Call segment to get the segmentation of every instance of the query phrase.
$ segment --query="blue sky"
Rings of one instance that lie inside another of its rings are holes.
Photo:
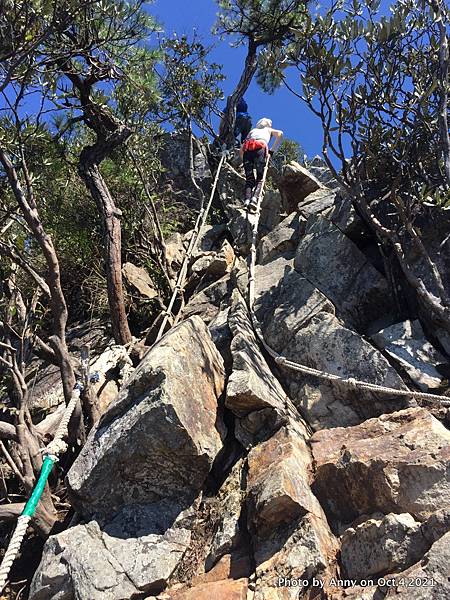
[[[217,44],[210,56],[212,62],[216,62],[223,65],[223,73],[226,77],[223,86],[225,95],[231,93],[240,76],[245,55],[245,48],[231,48],[228,41],[221,42],[211,34],[211,28],[215,22],[218,9],[215,0],[157,0],[147,8],[149,13],[156,17],[169,36],[175,31],[179,34],[186,34],[191,35],[195,29],[205,44]],[[286,136],[299,142],[310,157],[321,153],[322,136],[320,122],[299,99],[292,95],[287,89],[283,88],[271,95],[265,94],[257,85],[253,81],[245,97],[249,106],[249,112],[253,115],[254,122],[265,115],[273,120],[273,126],[283,130]]]

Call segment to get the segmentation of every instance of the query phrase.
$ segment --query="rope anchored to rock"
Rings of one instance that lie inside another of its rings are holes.
[[[82,388],[81,384],[77,383],[74,389],[70,400],[55,434],[54,438],[43,451],[44,455],[44,459],[38,480],[27,503],[22,513],[18,518],[16,527],[5,554],[0,567],[0,593],[6,585],[11,567],[19,552],[23,540],[26,534],[27,528],[36,511],[37,506],[44,490],[46,483],[55,463],[59,460],[59,455],[64,453],[68,447],[64,439],[68,433],[68,425],[75,409],[79,401]]]
[[[217,186],[222,167],[227,155],[226,149],[224,148],[217,168],[207,207],[202,206],[198,214],[189,245],[183,260],[172,295],[166,310],[162,313],[164,317],[159,328],[156,338],[155,343],[161,338],[165,331],[166,326],[170,316],[178,294],[184,289],[184,285],[187,274],[189,263],[199,243],[201,231],[205,224],[210,210]]]
[[[252,241],[249,259],[248,304],[251,320],[255,333],[261,344],[277,365],[325,380],[341,384],[352,389],[359,389],[392,396],[405,396],[434,403],[438,403],[443,406],[450,406],[450,400],[442,396],[425,392],[397,389],[357,380],[356,378],[346,378],[298,363],[283,357],[266,343],[261,327],[254,310],[255,294],[255,284],[256,246],[262,202],[270,158],[270,154],[266,161],[260,192],[258,197],[252,230]]]

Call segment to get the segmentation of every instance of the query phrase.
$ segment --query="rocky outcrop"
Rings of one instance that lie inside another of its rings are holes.
[[[404,388],[403,381],[382,354],[357,333],[343,326],[334,314],[335,308],[331,301],[304,276],[292,269],[292,261],[281,257],[266,265],[257,266],[256,275],[256,314],[261,322],[266,341],[274,350],[295,362],[346,378],[351,377],[389,387]],[[366,390],[355,389],[331,382],[321,381],[290,370],[284,370],[283,380],[292,400],[314,428],[331,427],[342,425],[354,425],[368,418],[408,406],[407,399],[375,394]]]
[[[351,327],[364,332],[371,323],[385,318],[392,312],[393,303],[387,281],[370,263],[361,251],[331,222],[320,216],[313,216],[307,221],[305,232],[297,249],[295,261],[295,268],[332,301],[336,308],[337,314]]]
[[[417,386],[424,391],[441,386],[442,377],[434,365],[444,364],[446,360],[425,338],[420,322],[416,320],[398,323],[380,331],[371,337],[377,347],[388,353],[401,369],[404,369]]]
[[[330,313],[322,312],[311,317],[307,325],[297,330],[295,338],[291,345],[284,348],[283,355],[296,362],[345,378],[352,378],[373,383],[390,388],[407,389],[401,378],[382,355],[360,336],[353,331],[342,326],[337,318]],[[288,369],[287,374],[290,380],[289,391],[291,398],[301,412],[306,415],[311,425],[315,428],[355,425],[368,418],[402,408],[406,408],[409,404],[408,398],[377,393],[338,382],[322,380],[299,373],[293,375]]]
[[[394,302],[384,272],[390,273],[388,256],[381,257],[376,240],[320,161],[307,170],[293,162],[284,169],[279,192],[269,188],[264,199],[258,233],[254,316],[247,306],[249,275],[247,254],[256,217],[243,211],[243,176],[227,162],[219,178],[219,193],[228,223],[202,227],[198,246],[189,263],[183,296],[174,307],[181,322],[149,349],[138,343],[133,351],[110,344],[92,367],[104,372],[94,392],[104,395],[104,413],[68,474],[68,492],[77,514],[74,527],[49,538],[31,589],[30,600],[140,600],[222,600],[378,600],[400,596],[411,598],[411,588],[397,581],[420,577],[434,585],[413,586],[414,597],[432,600],[448,597],[450,509],[450,416],[445,407],[418,406],[410,397],[375,393],[357,385],[355,379],[397,389],[446,385],[445,349],[432,348],[442,338],[399,288]],[[172,237],[167,244],[168,259],[176,275],[193,231]],[[345,382],[311,376],[280,363],[274,352],[299,364],[343,378]],[[196,176],[207,185],[211,176],[199,146],[194,157]],[[173,157],[167,177],[176,185],[187,157]],[[61,409],[38,426],[38,431],[51,435],[61,415]],[[421,274],[425,263],[410,247],[404,247]],[[378,577],[397,579],[381,588]],[[145,341],[152,344],[156,320]],[[438,247],[430,238],[427,247],[438,253]]]
[[[448,575],[450,572],[450,531],[436,542],[422,560],[411,567],[395,576],[395,581],[399,584],[389,589],[384,588],[383,591],[387,591],[386,599],[395,598],[401,600],[408,600],[413,597],[415,600],[443,600],[450,596],[450,580]],[[411,593],[412,588],[414,590],[413,595]]]
[[[88,599],[93,600],[125,600],[142,597],[144,592],[151,593],[158,593],[164,589],[171,575],[190,545],[190,532],[182,528],[171,528],[162,533],[152,532],[159,527],[155,522],[156,512],[135,505],[132,513],[119,515],[116,519],[102,530],[95,520],[83,525],[78,525],[50,538],[44,547],[43,558],[31,584],[30,600]],[[163,521],[160,516],[159,529]]]
[[[157,297],[158,293],[153,282],[145,269],[137,266],[130,262],[128,262],[123,264],[122,269],[123,276],[128,284],[133,288],[138,291],[140,295],[147,299],[151,299]]]
[[[198,317],[193,317],[172,330],[148,353],[94,430],[90,434],[87,442],[68,475],[67,482],[74,503],[82,514],[104,516],[113,514],[123,506],[134,503],[173,499],[185,506],[189,505],[199,492],[214,460],[221,447],[224,430],[219,413],[218,401],[224,387],[223,361],[213,344],[205,325]],[[112,480],[110,473],[116,473]]]
[[[238,440],[246,447],[271,434],[283,421],[282,416],[285,411],[286,396],[281,386],[270,370],[260,351],[244,302],[237,291],[233,295],[233,301],[228,318],[228,325],[233,336],[230,348],[233,364],[226,391],[226,405],[239,419],[236,425],[235,433]]]
[[[395,514],[391,513],[381,518],[373,518],[353,528],[347,529],[341,539],[341,553],[342,565],[347,578],[361,580],[375,575],[380,576],[400,570],[410,566],[422,557],[429,548],[429,544],[423,535],[420,522],[416,521],[410,514]]]
[[[414,408],[371,419],[355,427],[339,428],[316,432],[311,440],[316,469],[314,489],[329,517],[336,521],[349,523],[361,515],[382,512],[411,513],[418,519],[423,520],[442,507],[447,505],[450,499],[450,432],[424,408]]]
[[[284,210],[289,214],[297,209],[298,204],[306,198],[310,194],[324,186],[317,180],[315,176],[297,162],[293,161],[283,167],[283,173],[278,185],[282,196]]]

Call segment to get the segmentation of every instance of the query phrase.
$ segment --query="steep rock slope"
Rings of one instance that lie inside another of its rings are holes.
[[[201,251],[190,264],[184,320],[150,349],[103,416],[67,477],[71,496],[78,513],[78,524],[50,538],[32,585],[30,600],[121,600],[151,598],[161,600],[312,600],[378,600],[394,597],[440,600],[449,597],[450,475],[450,436],[446,411],[418,405],[406,396],[395,397],[323,380],[278,366],[262,347],[253,329],[246,301],[248,274],[246,259],[252,222],[238,200],[243,180],[235,170],[227,166],[220,180],[220,194],[230,222],[205,231]],[[367,246],[367,232],[360,238],[363,225],[339,190],[324,187],[331,179],[320,171],[320,180],[292,164],[280,184],[281,191],[266,195],[259,236],[255,312],[266,342],[282,356],[329,373],[400,389],[430,380],[421,375],[421,349],[427,347],[427,374],[435,356],[444,363],[448,357],[428,351],[433,339],[404,343],[414,364],[414,380],[374,333],[390,328],[389,344],[395,346],[395,322],[418,315],[399,315],[374,249]],[[433,369],[433,385],[439,382],[439,370]],[[410,588],[411,581],[423,581],[422,586]]]

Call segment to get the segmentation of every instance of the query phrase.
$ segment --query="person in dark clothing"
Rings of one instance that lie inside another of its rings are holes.
[[[245,205],[248,209],[251,199],[254,204],[257,194],[256,186],[260,183],[263,177],[267,153],[267,147],[260,147],[253,150],[246,150],[243,155],[243,164],[246,180],[246,190]],[[252,194],[253,190],[256,190],[253,199]],[[255,170],[256,172],[256,179],[255,176]]]
[[[254,129],[251,130],[241,147],[240,153],[243,163],[246,178],[245,195],[245,207],[251,210],[256,208],[258,198],[260,194],[265,165],[268,153],[272,154],[280,142],[284,132],[272,128],[272,120],[264,118],[259,120]],[[274,143],[269,151],[269,144],[274,139]]]
[[[236,118],[234,132],[234,136],[238,144],[239,143],[238,139],[240,134],[240,143],[243,143],[245,139],[250,131],[252,127],[252,122],[251,117],[248,113],[248,106],[243,96],[239,101],[237,105],[236,112]]]

